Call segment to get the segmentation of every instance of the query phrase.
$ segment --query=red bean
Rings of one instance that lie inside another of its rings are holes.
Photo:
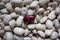
[[[23,20],[25,21],[23,22],[27,22],[34,21],[35,17],[35,16],[30,15],[26,15]]]

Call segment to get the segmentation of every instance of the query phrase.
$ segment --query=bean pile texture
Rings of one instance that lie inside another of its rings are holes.
[[[0,40],[60,40],[60,0],[0,0]]]

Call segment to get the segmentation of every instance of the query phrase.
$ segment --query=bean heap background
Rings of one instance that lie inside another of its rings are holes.
[[[0,40],[60,40],[60,0],[0,0]]]

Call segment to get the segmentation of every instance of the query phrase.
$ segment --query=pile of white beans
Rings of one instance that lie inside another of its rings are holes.
[[[60,0],[1,0],[0,3],[0,40],[60,40]],[[35,15],[36,16],[33,22],[33,23],[28,24],[26,21],[26,24],[23,20],[25,15],[26,16],[27,15]]]

